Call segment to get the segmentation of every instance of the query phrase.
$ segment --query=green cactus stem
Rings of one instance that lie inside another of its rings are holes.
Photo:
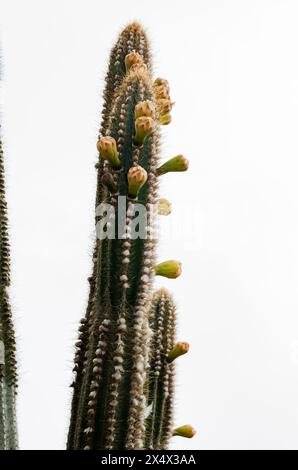
[[[170,294],[164,289],[160,289],[155,294],[152,303],[149,319],[151,328],[153,333],[151,342],[150,355],[150,369],[148,375],[148,406],[151,411],[146,422],[146,449],[167,449],[173,432],[174,406],[174,378],[175,370],[174,363],[169,363],[167,359],[168,355],[174,346],[176,334],[176,307]]]
[[[146,314],[149,307],[152,280],[154,273],[155,249],[155,241],[151,238],[131,240],[129,234],[133,211],[133,203],[127,197],[125,224],[125,233],[115,239],[98,240],[94,260],[94,274],[91,280],[92,294],[86,318],[82,323],[77,348],[75,367],[77,375],[74,384],[75,391],[73,399],[71,423],[68,440],[68,449],[84,449],[120,448],[137,449],[143,447],[145,408],[144,386],[149,348],[149,328]],[[132,167],[142,166],[148,175],[147,181],[139,191],[138,196],[149,212],[150,206],[156,204],[157,190],[156,166],[158,161],[158,132],[154,130],[146,135],[146,141],[137,147],[133,143],[135,132],[135,107],[139,102],[147,100],[154,102],[154,97],[149,70],[131,68],[118,89],[104,133],[116,141],[122,171],[117,173],[113,167],[101,159],[98,169],[100,181],[107,168],[117,183],[119,196],[129,196],[127,174]],[[118,225],[118,199],[106,191],[102,200],[111,204],[115,210],[115,219]],[[121,58],[125,67],[125,56]]]
[[[16,352],[16,344],[11,310],[9,301],[8,288],[10,284],[10,248],[8,238],[8,229],[7,206],[5,195],[5,190],[4,167],[2,143],[0,139],[0,450],[13,450],[17,448],[16,402],[17,378],[15,350]]]
[[[138,52],[147,66],[149,73],[151,69],[151,61],[149,47],[147,38],[141,26],[136,22],[129,25],[123,30],[111,52],[109,62],[108,70],[105,81],[105,87],[103,95],[103,100],[102,121],[99,133],[99,137],[108,135],[109,121],[112,108],[118,88],[122,83],[126,75],[125,57],[130,53],[134,51]],[[96,239],[93,254],[93,264],[92,275],[88,278],[90,286],[89,295],[85,317],[80,320],[78,343],[76,346],[75,363],[74,369],[76,376],[72,385],[73,389],[73,394],[71,412],[71,421],[68,436],[67,448],[74,448],[74,436],[77,420],[78,405],[85,369],[85,364],[87,357],[89,332],[91,332],[94,319],[93,310],[95,302],[95,296],[97,280],[97,272],[99,241]],[[95,207],[106,200],[109,194],[117,192],[116,179],[112,174],[113,182],[113,190],[111,191],[106,185],[104,168],[105,164],[103,160],[99,160],[97,167],[97,187],[95,203]]]
[[[175,371],[174,360],[189,351],[189,343],[182,342],[176,343],[176,308],[172,297],[166,289],[162,288],[155,292],[149,317],[149,321],[152,331],[152,335],[150,351],[150,367],[148,373],[147,406],[146,433],[146,440],[145,444],[147,449],[167,449],[172,436],[178,436],[190,438],[195,435],[195,431],[193,427],[189,425],[181,426],[173,429],[174,413],[174,385]]]
[[[152,81],[150,55],[147,38],[139,24],[133,23],[122,32],[111,54],[104,95],[103,118],[97,144],[99,159],[97,165],[96,221],[97,235],[94,249],[92,275],[89,279],[90,291],[86,314],[80,324],[75,357],[72,406],[67,448],[91,450],[108,449],[145,449],[146,435],[147,389],[150,362],[151,334],[149,315],[152,297],[152,284],[156,274],[174,278],[181,274],[181,264],[176,261],[163,262],[156,266],[156,255],[155,222],[158,205],[158,179],[160,116],[158,100],[168,98],[168,90],[164,82],[158,85]],[[146,224],[143,237],[134,237],[135,223],[134,214],[146,208]],[[159,443],[163,446],[172,432],[172,428],[160,427]],[[165,413],[169,413],[168,403],[157,404],[157,416],[160,416],[160,405]],[[174,367],[166,361],[168,370]],[[167,355],[175,344],[171,343]]]
[[[81,449],[122,448],[135,449],[142,448],[143,444],[142,438],[145,412],[144,387],[148,349],[149,328],[146,316],[153,274],[155,241],[150,238],[131,240],[129,234],[134,205],[127,200],[126,207],[125,234],[119,238],[101,240],[96,254],[97,266],[96,281],[93,305],[91,313],[92,319],[84,368],[81,386],[71,447]],[[139,193],[141,199],[147,208],[156,202],[156,188],[157,138],[154,134],[146,139],[146,144],[138,148],[133,146],[134,130],[134,110],[137,102],[147,98],[152,99],[149,75],[134,71],[129,73],[120,89],[114,109],[109,131],[117,143],[122,170],[119,174],[113,174],[118,180],[118,187],[120,196],[128,196],[127,172],[135,165],[141,164],[148,174],[148,180]],[[119,206],[118,199],[110,195],[106,200],[115,208],[115,219],[118,223]],[[113,166],[108,169],[113,173]],[[78,347],[82,344],[80,339]]]

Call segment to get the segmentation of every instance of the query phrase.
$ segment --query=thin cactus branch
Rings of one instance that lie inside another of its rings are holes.
[[[146,422],[146,440],[145,444],[147,449],[167,449],[173,431],[174,409],[174,362],[168,363],[168,356],[175,344],[176,332],[176,307],[170,294],[164,289],[160,289],[155,294],[152,303],[149,319],[150,325],[153,332],[150,351],[150,369],[148,375],[148,405],[150,412]]]
[[[17,448],[16,403],[17,377],[15,352],[16,350],[16,344],[11,311],[9,300],[8,288],[10,283],[10,248],[8,238],[8,229],[7,206],[5,195],[5,189],[4,168],[2,143],[0,139],[0,449],[5,450],[12,450]]]

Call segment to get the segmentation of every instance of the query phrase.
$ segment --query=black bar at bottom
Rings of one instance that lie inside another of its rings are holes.
[[[66,464],[77,465],[91,470],[98,467],[99,465],[103,468],[110,466],[135,469],[145,465],[150,466],[168,467],[172,465],[186,465],[190,468],[194,466],[205,468],[218,464],[222,467],[227,464],[231,469],[232,463],[236,465],[238,469],[243,465],[259,465],[262,459],[266,459],[266,466],[272,461],[275,466],[279,464],[284,466],[288,458],[290,463],[296,460],[296,451],[251,451],[247,450],[241,451],[235,451],[231,450],[223,451],[209,450],[205,451],[195,450],[148,451],[48,451],[44,451],[0,451],[0,464],[5,463],[19,463],[23,465],[34,463],[43,464],[47,466]]]

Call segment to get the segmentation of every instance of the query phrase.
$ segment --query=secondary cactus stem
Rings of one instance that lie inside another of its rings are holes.
[[[5,195],[4,167],[2,143],[0,139],[0,450],[13,450],[17,448],[16,401],[17,380],[16,361],[15,353],[16,351],[16,343],[11,310],[8,293],[8,289],[10,282],[10,249],[8,237],[8,229],[7,206]]]
[[[146,448],[153,449],[166,449],[172,435],[173,427],[174,397],[174,364],[169,364],[166,358],[169,352],[173,347],[175,339],[176,321],[176,310],[171,295],[164,289],[160,289],[154,295],[149,320],[153,333],[151,343],[150,366],[150,372],[148,372],[148,394],[147,403],[151,408],[151,412],[148,417],[146,423]]]

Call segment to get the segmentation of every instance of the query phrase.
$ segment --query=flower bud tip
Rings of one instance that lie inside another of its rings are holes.
[[[191,438],[196,434],[196,430],[190,425],[185,425],[178,427],[173,430],[173,436],[180,436],[182,437]]]
[[[143,145],[144,142],[147,137],[152,134],[155,129],[155,122],[151,117],[145,116],[141,116],[143,117],[138,117],[135,122],[135,132],[134,141],[135,145],[139,146]]]
[[[128,187],[128,192],[129,196],[135,198],[137,195],[139,191],[146,182],[147,180],[147,173],[145,169],[143,167],[139,166],[135,166],[130,168],[127,175]]]
[[[139,53],[138,53],[134,51],[125,56],[125,61],[126,71],[130,70],[132,66],[137,65],[143,65],[144,63],[142,58]]]
[[[121,165],[118,152],[117,150],[117,146],[116,142],[114,138],[110,136],[104,136],[106,137],[101,137],[101,138],[97,143],[97,148],[100,154],[103,159],[108,161],[114,169],[120,169]]]
[[[166,199],[163,198],[159,199],[158,204],[157,211],[159,215],[169,215],[172,211],[172,206],[170,202]]]
[[[169,278],[174,279],[180,276],[182,271],[182,266],[180,262],[175,260],[168,260],[156,265],[155,270],[156,275],[158,275]]]
[[[189,343],[185,342],[180,342],[176,343],[170,352],[169,352],[167,360],[170,363],[174,361],[177,358],[185,354],[189,351]]]
[[[171,172],[182,172],[187,170],[189,166],[189,163],[187,159],[182,155],[178,155],[178,156],[172,158],[166,162],[161,166],[157,169],[157,175],[162,175]]]

